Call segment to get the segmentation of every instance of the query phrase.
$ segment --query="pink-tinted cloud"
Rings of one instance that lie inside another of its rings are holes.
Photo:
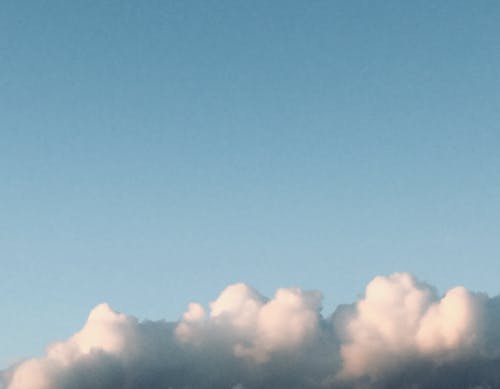
[[[321,316],[321,293],[293,288],[279,288],[272,298],[266,298],[245,284],[230,285],[205,309],[200,303],[191,303],[178,322],[140,322],[132,316],[115,312],[104,303],[92,310],[83,328],[67,340],[50,345],[44,356],[28,360],[3,372],[3,382],[7,389],[83,389],[215,387],[240,388],[419,388],[436,387],[445,388],[500,387],[500,301],[456,286],[440,297],[433,288],[406,273],[396,273],[389,276],[377,276],[367,285],[364,295],[356,303],[340,307],[329,317]]]

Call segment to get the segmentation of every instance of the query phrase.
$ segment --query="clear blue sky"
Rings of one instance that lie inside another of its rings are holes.
[[[338,304],[353,301],[371,277],[403,269],[443,289],[458,284],[493,294],[500,292],[498,277],[500,270],[500,3],[496,1],[273,1],[7,1],[0,4],[0,333],[0,367],[20,357],[38,354],[48,342],[70,335],[82,325],[90,308],[105,300],[117,309],[147,319],[178,319],[189,301],[209,302],[226,284],[243,280],[269,296],[279,286],[297,286],[322,290],[326,314]]]

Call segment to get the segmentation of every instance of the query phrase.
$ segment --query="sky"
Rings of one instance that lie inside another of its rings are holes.
[[[270,297],[279,286],[321,290],[324,314],[331,314],[338,304],[354,302],[374,277],[404,270],[437,287],[442,293],[457,285],[494,295],[499,294],[500,142],[500,6],[498,2],[432,1],[413,2],[325,1],[178,1],[6,1],[0,5],[0,325],[0,367],[6,367],[26,357],[42,354],[48,343],[68,337],[81,327],[92,308],[103,301],[140,319],[178,321],[191,300],[207,304],[229,284],[244,282]]]

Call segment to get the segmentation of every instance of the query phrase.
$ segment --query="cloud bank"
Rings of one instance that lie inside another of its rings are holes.
[[[439,296],[434,288],[404,272],[374,278],[366,287],[364,295],[355,303],[341,306],[330,316],[321,315],[321,293],[294,288],[279,288],[272,298],[266,298],[246,284],[229,285],[206,309],[199,303],[191,303],[178,322],[156,321],[139,321],[135,318],[115,311],[106,304],[100,304],[92,310],[83,328],[68,339],[49,346],[44,356],[27,360],[2,372],[3,382],[6,389],[206,388],[500,388],[500,299],[468,291],[462,287],[456,287]]]

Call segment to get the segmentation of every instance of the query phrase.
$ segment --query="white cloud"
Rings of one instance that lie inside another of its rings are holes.
[[[257,362],[267,362],[273,352],[285,350],[290,351],[300,346],[316,334],[318,327],[321,296],[318,292],[308,292],[295,288],[283,288],[278,290],[273,299],[268,301],[251,288],[243,284],[236,284],[227,287],[215,301],[210,304],[211,310],[209,319],[205,321],[203,316],[193,312],[201,312],[198,304],[191,303],[181,322],[177,326],[176,333],[179,340],[188,343],[200,344],[204,338],[212,339],[215,333],[223,331],[230,341],[235,357],[250,357]]]
[[[83,328],[69,339],[49,346],[44,356],[28,360],[3,372],[4,385],[8,389],[97,389],[182,388],[186,387],[207,388],[219,387],[236,388],[353,388],[500,387],[500,299],[472,293],[461,287],[453,288],[440,297],[433,288],[404,273],[397,273],[386,277],[378,276],[367,285],[364,296],[355,304],[340,307],[329,319],[320,315],[321,297],[319,293],[293,288],[280,288],[270,300],[245,284],[230,285],[205,309],[199,303],[191,303],[178,323],[141,321],[114,311],[103,303],[92,310]]]
[[[58,373],[63,370],[70,368],[83,357],[95,353],[104,353],[118,355],[124,350],[126,343],[134,342],[134,335],[137,325],[136,319],[113,311],[107,304],[100,304],[92,310],[83,329],[64,342],[55,343],[48,347],[46,356],[42,358],[29,360],[19,366],[15,371],[8,387],[10,389],[51,389]]]
[[[357,303],[355,312],[347,323],[347,338],[341,349],[344,366],[341,374],[345,377],[355,377],[365,375],[377,376],[399,365],[406,359],[421,357],[433,358],[453,357],[468,350],[475,345],[480,330],[482,297],[471,293],[461,287],[450,290],[442,299],[438,299],[433,289],[427,285],[418,282],[408,273],[396,273],[388,277],[377,277],[367,285],[365,296]]]

